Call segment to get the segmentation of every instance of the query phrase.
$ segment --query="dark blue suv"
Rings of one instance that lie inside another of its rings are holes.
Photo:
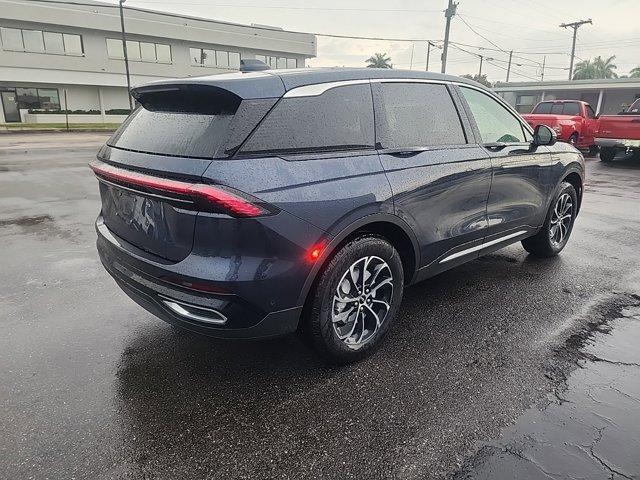
[[[131,298],[164,321],[207,335],[228,338],[256,338],[303,332],[326,359],[342,363],[357,360],[378,345],[394,321],[405,287],[520,240],[527,251],[542,258],[555,255],[565,247],[581,204],[585,160],[572,146],[556,142],[553,131],[542,125],[533,132],[512,108],[485,88],[461,78],[420,72],[367,69],[308,69],[277,72],[242,73],[156,82],[131,90],[139,106],[105,145],[91,166],[98,178],[103,207],[97,221],[98,248],[103,265]]]

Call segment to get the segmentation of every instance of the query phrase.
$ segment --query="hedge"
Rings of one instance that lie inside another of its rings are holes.
[[[97,110],[49,110],[29,109],[28,112],[30,114],[58,114],[81,115],[99,115],[101,111]],[[127,115],[130,113],[129,109],[110,109],[105,111],[105,114],[110,115]]]

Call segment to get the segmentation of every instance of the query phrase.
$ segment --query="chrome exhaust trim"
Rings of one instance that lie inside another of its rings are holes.
[[[224,325],[228,320],[226,316],[216,310],[204,307],[194,305],[172,299],[167,297],[162,296],[162,303],[170,310],[177,315],[195,321],[217,325]]]

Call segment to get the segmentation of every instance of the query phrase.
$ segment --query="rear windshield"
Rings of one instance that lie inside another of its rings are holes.
[[[576,116],[580,115],[580,108],[578,103],[565,103],[564,106],[563,110],[563,114],[566,115]]]
[[[545,102],[543,103],[539,103],[532,112],[534,114],[544,114],[565,115],[569,115],[573,116],[580,115],[580,107],[578,103],[570,102],[560,102],[556,103],[550,102]]]
[[[190,113],[177,113],[155,112],[139,107],[122,125],[109,140],[107,144],[113,147],[147,153],[200,158],[214,158],[225,139],[233,116],[232,114],[206,115]]]
[[[107,142],[112,147],[145,153],[196,158],[226,158],[233,155],[239,146],[275,103],[277,99],[243,100],[227,91],[217,88],[207,88],[188,86],[181,86],[179,90],[175,89],[134,92],[136,99],[140,104]]]
[[[552,103],[539,103],[535,108],[532,113],[535,114],[549,114],[551,111]]]

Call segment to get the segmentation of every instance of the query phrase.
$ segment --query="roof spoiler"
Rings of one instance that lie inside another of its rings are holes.
[[[236,111],[242,99],[236,94],[218,86],[185,83],[181,84],[175,83],[171,84],[151,84],[133,88],[131,94],[146,110],[160,112],[183,113],[192,113],[209,115],[232,114]]]
[[[268,65],[260,60],[254,59],[242,59],[240,62],[240,69],[239,67],[240,72],[251,72],[269,70],[270,68]]]

